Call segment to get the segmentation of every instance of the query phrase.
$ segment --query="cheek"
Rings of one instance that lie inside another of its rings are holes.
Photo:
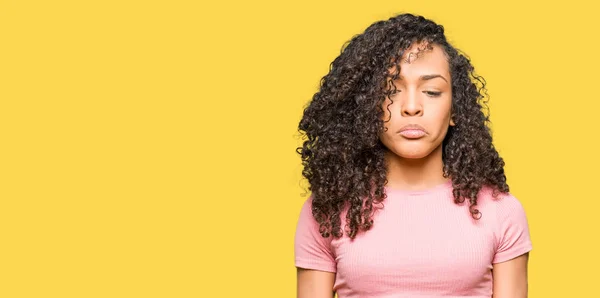
[[[449,125],[450,117],[450,112],[448,111],[442,111],[438,116],[439,127],[445,127]]]
[[[395,127],[392,120],[387,121],[386,123],[384,119],[384,129],[381,133],[379,137],[380,141],[387,147],[393,146],[393,145],[395,141],[394,131],[394,127]]]
[[[435,107],[431,110],[434,111],[433,119],[436,119],[436,124],[440,127],[444,127],[448,125],[451,117],[451,104],[449,100],[448,101],[448,102]]]
[[[394,139],[390,134],[390,130],[387,130],[389,131],[383,133],[379,138],[384,147],[393,152],[397,151],[395,149],[395,148],[397,145],[397,140]]]

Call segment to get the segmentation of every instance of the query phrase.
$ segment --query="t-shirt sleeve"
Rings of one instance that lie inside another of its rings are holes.
[[[295,233],[294,249],[295,255],[295,266],[301,268],[332,272],[336,272],[336,263],[334,255],[331,248],[331,236],[327,238],[323,238],[319,232],[319,225],[312,215],[312,195],[304,203],[301,209]]]
[[[530,237],[528,222],[525,211],[520,201],[511,194],[501,196],[498,202],[497,216],[496,249],[495,255],[492,263],[500,263],[515,258],[532,250],[532,243]]]

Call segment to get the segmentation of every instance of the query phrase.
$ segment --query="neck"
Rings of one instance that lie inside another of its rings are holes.
[[[386,186],[394,189],[417,190],[421,190],[433,187],[447,182],[450,179],[443,177],[442,145],[440,146],[424,158],[416,159],[411,159],[403,158],[389,151],[386,152],[385,157],[388,171],[387,176],[388,182]]]

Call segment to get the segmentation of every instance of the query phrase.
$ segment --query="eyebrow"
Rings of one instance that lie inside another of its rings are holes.
[[[436,74],[430,74],[428,75],[423,75],[419,77],[419,80],[425,81],[426,80],[430,80],[436,78],[440,78],[447,82],[448,82],[446,78],[445,79],[442,75]],[[398,80],[402,80],[402,78],[403,77],[399,76]]]
[[[449,82],[441,75],[437,74],[433,74],[431,75],[424,75],[420,77],[420,80],[430,80],[435,78],[439,78],[438,77],[443,79],[444,81]]]

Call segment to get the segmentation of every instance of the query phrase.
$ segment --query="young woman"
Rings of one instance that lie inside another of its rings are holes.
[[[350,41],[331,65],[329,73],[322,79],[320,88],[304,111],[298,130],[307,138],[298,150],[304,166],[303,175],[308,181],[311,194],[302,207],[295,235],[295,258],[298,297],[362,297],[478,297],[511,298],[527,296],[527,262],[531,244],[526,216],[522,205],[509,191],[503,167],[504,163],[493,145],[486,112],[485,80],[475,74],[469,59],[447,42],[442,26],[421,16],[402,14],[385,21],[378,21]]]

